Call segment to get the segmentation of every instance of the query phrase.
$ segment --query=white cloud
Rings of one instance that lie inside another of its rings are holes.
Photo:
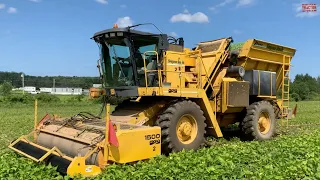
[[[172,16],[170,20],[170,21],[176,23],[174,22],[179,22],[196,23],[205,23],[209,22],[209,20],[208,16],[201,12],[197,12],[193,14],[192,14],[188,12],[183,12],[185,13],[180,13]]]
[[[41,2],[41,0],[29,0],[29,1],[34,2],[38,3],[36,2]]]
[[[239,30],[236,29],[232,31],[234,32],[232,33],[236,34],[240,34],[243,33]]]
[[[124,4],[123,4],[119,6],[122,8],[126,8],[128,6]]]
[[[217,5],[215,6],[219,7],[222,7],[233,2],[235,0],[224,0],[224,1],[220,3]]]
[[[133,20],[128,16],[124,17],[122,17],[117,19],[116,23],[120,29],[120,27],[125,27],[132,26],[133,24]]]
[[[179,35],[175,32],[170,32],[169,35],[175,37],[177,37]]]
[[[225,0],[221,2],[220,3],[213,6],[209,7],[209,11],[210,10],[214,12],[219,12],[219,9],[227,5],[230,6],[229,4],[233,4],[234,2],[238,2],[237,6],[243,6],[244,4],[251,3],[249,4],[253,3],[254,0]]]
[[[294,4],[293,5],[294,10],[296,13],[296,17],[303,18],[305,17],[308,18],[314,17],[320,15],[320,12],[319,11],[315,12],[303,12],[302,9],[302,4],[309,4],[309,2],[300,2],[302,3]]]
[[[0,9],[4,9],[5,8],[5,4],[0,4]]]
[[[247,6],[253,4],[255,0],[239,0],[237,4],[237,7],[243,6]]]
[[[16,13],[17,13],[17,9],[13,7],[9,7],[7,11],[7,12],[11,14]]]
[[[218,10],[217,9],[216,6],[211,6],[213,7],[209,7],[209,10],[214,11]]]
[[[97,2],[103,4],[107,4],[109,2],[106,0],[94,0]]]

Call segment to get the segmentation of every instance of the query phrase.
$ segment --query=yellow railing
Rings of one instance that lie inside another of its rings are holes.
[[[159,59],[158,52],[156,51],[147,51],[145,52],[144,53],[144,58],[143,56],[144,65],[144,69],[145,79],[146,87],[148,87],[148,80],[147,76],[148,78],[147,74],[151,72],[157,72],[159,81],[158,85],[160,86],[158,87],[162,87],[162,80],[161,71],[158,67],[156,70],[149,70],[147,69],[146,60],[145,58],[147,53],[154,53],[156,55],[157,61],[156,59],[157,65],[157,67],[159,63]]]

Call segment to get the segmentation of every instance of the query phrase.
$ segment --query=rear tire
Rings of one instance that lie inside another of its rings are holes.
[[[167,154],[173,152],[178,152],[184,149],[189,150],[193,149],[194,150],[198,149],[204,142],[205,130],[206,125],[205,122],[205,118],[203,112],[200,108],[196,103],[189,100],[185,100],[183,101],[177,102],[171,105],[158,117],[157,121],[157,125],[161,127],[162,137],[161,136],[162,146],[162,153]]]
[[[239,127],[241,130],[246,140],[268,140],[272,138],[272,137],[275,133],[275,126],[276,120],[273,106],[267,101],[260,101],[258,102],[252,103],[247,109],[245,118],[243,120],[240,124]]]

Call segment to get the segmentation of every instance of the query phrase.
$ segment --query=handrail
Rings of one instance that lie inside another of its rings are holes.
[[[182,64],[180,60],[180,56],[178,59],[179,69],[178,67],[179,72],[178,70],[179,76],[179,88],[180,90],[182,86],[181,85],[181,80],[182,76],[181,65]],[[182,95],[181,90],[179,91],[180,93],[180,97]]]
[[[159,88],[160,88],[162,84],[162,81],[161,70],[159,70],[158,66],[159,62],[159,58],[158,53],[157,51],[145,51],[144,54],[143,58],[144,64],[144,72],[145,76],[146,88],[148,87],[147,73],[150,72],[158,71],[158,78],[159,84],[158,82]],[[157,65],[157,70],[147,70],[146,63],[146,58],[145,58],[147,53],[155,53],[156,57],[157,61],[156,59]]]

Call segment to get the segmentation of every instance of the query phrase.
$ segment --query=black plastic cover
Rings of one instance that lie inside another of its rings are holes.
[[[260,96],[276,96],[276,73],[274,72],[269,71],[253,70],[246,70],[245,74],[243,78],[245,81],[249,81],[250,83],[249,95]]]

